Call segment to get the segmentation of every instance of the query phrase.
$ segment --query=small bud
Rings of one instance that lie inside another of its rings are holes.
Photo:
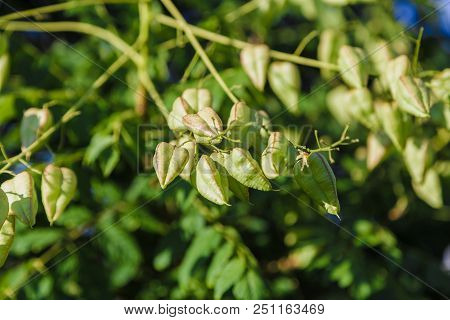
[[[61,168],[51,164],[44,169],[42,176],[42,183],[41,188],[42,196],[42,200],[47,217],[51,225],[59,218],[74,196],[77,188],[77,179],[75,174],[70,168]]]
[[[208,107],[212,107],[212,96],[209,90],[208,89],[200,88],[190,88],[186,90],[182,93],[182,97],[186,100],[188,104],[194,111],[195,112],[197,112],[204,108]]]
[[[223,129],[223,125],[221,120],[217,113],[211,108],[207,107],[202,109],[196,114],[188,114],[183,117],[183,124],[192,132],[193,132],[197,142],[207,144],[217,144],[221,142],[222,138],[220,135]]]
[[[188,128],[184,125],[183,121],[183,117],[186,115],[194,112],[190,107],[186,100],[182,97],[178,97],[173,103],[171,112],[169,114],[168,121],[168,125],[171,130],[175,131],[180,132],[188,130]]]
[[[171,183],[183,170],[185,166],[189,159],[189,153],[186,149],[174,146],[166,142],[162,142],[157,145],[154,156],[153,161],[153,165],[155,169],[158,179],[162,188],[165,189],[167,185]]]
[[[266,80],[266,75],[269,62],[270,59],[269,54],[269,47],[263,44],[258,45],[249,45],[242,50],[240,55],[241,63],[245,72],[249,77],[253,84],[259,91],[263,91]]]
[[[228,196],[229,192],[228,187],[228,178],[224,170],[219,166],[217,167],[214,161],[210,157],[206,155],[202,155],[196,166],[196,173],[195,184],[197,189],[202,196],[211,201],[219,205],[228,205]]]
[[[397,84],[397,90],[396,94],[395,99],[399,105],[400,109],[417,117],[429,117],[430,99],[428,92],[428,90],[420,79],[409,77],[411,76],[401,76]]]
[[[278,61],[272,63],[269,68],[268,75],[268,80],[273,91],[291,113],[297,116],[300,112],[299,105],[300,87],[301,83],[300,76],[297,66],[289,62],[282,62]]]
[[[9,204],[9,215],[14,215],[23,223],[31,227],[34,225],[38,208],[38,202],[32,175],[28,171],[24,171],[16,176],[12,179],[6,181],[1,185],[1,189],[6,193]]]
[[[340,48],[339,53],[338,64],[341,76],[345,83],[352,87],[357,88],[365,87],[367,85],[368,77],[367,63],[365,57],[363,50],[360,48],[358,48],[345,45]]]

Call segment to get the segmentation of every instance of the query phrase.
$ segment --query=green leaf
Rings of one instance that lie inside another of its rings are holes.
[[[113,136],[108,134],[100,133],[96,133],[91,140],[90,144],[89,145],[86,150],[84,158],[84,163],[89,165],[95,162],[102,152],[109,147],[114,144],[115,140]]]
[[[268,78],[271,88],[287,109],[291,114],[298,115],[300,112],[299,103],[301,80],[299,71],[296,65],[290,62],[276,61],[270,65],[268,73]]]
[[[236,257],[227,263],[224,267],[222,272],[216,282],[214,289],[214,299],[220,299],[226,291],[227,291],[237,282],[238,282],[244,273],[246,268],[246,263],[244,259],[239,257]]]
[[[206,278],[206,284],[209,288],[213,288],[215,284],[217,279],[223,270],[224,265],[226,265],[228,261],[234,253],[235,246],[232,242],[227,241],[218,249],[213,258],[208,270]]]
[[[28,230],[25,232],[20,234],[20,237],[17,238],[12,247],[11,252],[18,256],[23,256],[30,253],[38,253],[49,246],[55,243],[64,237],[64,232],[62,229],[48,228],[36,228],[32,230]]]
[[[180,266],[178,275],[179,281],[181,285],[187,285],[191,276],[192,270],[199,259],[207,257],[215,250],[220,243],[222,239],[221,235],[211,227],[203,229],[197,234],[189,247],[183,260]]]

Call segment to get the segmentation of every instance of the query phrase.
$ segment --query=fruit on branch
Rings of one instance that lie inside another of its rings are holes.
[[[265,176],[270,179],[274,179],[283,174],[288,172],[292,168],[295,163],[296,155],[297,152],[294,146],[289,140],[284,137],[283,133],[279,132],[272,132],[269,138],[268,144],[266,148],[263,152],[261,159],[261,167],[263,171]]]
[[[366,165],[369,171],[372,171],[382,161],[385,156],[387,152],[387,147],[383,138],[379,135],[372,132],[368,134],[367,141],[367,150]]]
[[[168,126],[172,131],[181,132],[188,130],[187,126],[183,122],[183,117],[188,114],[194,113],[194,111],[183,97],[178,97],[173,103],[171,112],[169,113],[168,120]]]
[[[364,52],[361,48],[353,47],[347,45],[343,45],[339,51],[338,64],[341,76],[345,83],[351,87],[356,88],[361,88],[366,86],[368,81],[368,68],[366,58]]]
[[[0,229],[0,269],[4,264],[5,262],[13,243],[15,234],[15,216],[13,215],[8,215],[7,219],[6,220],[3,224]]]
[[[71,169],[62,167],[62,168],[56,166],[50,163],[44,170],[42,174],[41,193],[42,191],[42,200],[47,217],[51,225],[59,218],[74,196],[77,188],[77,178],[75,174]]]
[[[209,90],[204,88],[188,88],[182,93],[182,97],[194,111],[195,112],[197,112],[204,108],[208,107],[212,107],[212,96]]]
[[[32,144],[46,131],[52,126],[53,122],[53,118],[51,113],[48,108],[41,108],[43,109],[35,108],[30,108],[25,111],[21,124],[20,133],[22,145],[22,149],[26,149]]]
[[[431,168],[427,170],[427,171],[422,182],[420,183],[412,181],[413,188],[416,194],[424,201],[433,208],[438,209],[442,207],[443,205],[442,189],[440,181],[439,176],[435,169]]]
[[[404,119],[404,115],[400,111],[396,104],[395,104],[379,100],[374,102],[374,109],[383,129],[397,150],[401,151],[404,146],[408,130],[408,125]]]
[[[229,205],[228,201],[229,197],[228,177],[225,171],[221,166],[216,164],[208,155],[202,155],[196,166],[196,172],[194,184],[201,195],[207,199],[219,205]]]
[[[179,175],[180,175],[189,159],[189,152],[185,148],[177,147],[165,142],[162,142],[157,145],[153,160],[153,164],[160,184],[163,189],[175,179]]]
[[[38,202],[34,184],[34,180],[32,176],[28,171],[24,171],[13,178],[4,182],[1,186],[1,189],[6,193],[9,204],[9,215],[14,215],[23,223],[31,227],[34,225],[38,208]]]
[[[272,189],[269,181],[264,175],[257,161],[253,159],[249,152],[247,150],[240,148],[233,148],[230,153],[224,153],[214,152],[211,156],[211,158],[223,166],[232,177],[245,186],[262,191],[268,191]]]
[[[269,46],[262,44],[256,45],[249,45],[242,49],[240,56],[242,66],[244,70],[254,85],[259,91],[263,91],[265,86],[267,70],[270,58],[269,53]]]
[[[406,55],[402,55],[393,59],[388,62],[384,71],[381,76],[381,79],[386,82],[390,89],[391,94],[395,99],[397,91],[397,84],[401,76],[408,75],[410,72],[410,61]]]
[[[0,228],[1,228],[7,217],[9,212],[9,205],[7,196],[3,190],[1,188],[0,191]]]
[[[183,180],[187,181],[191,181],[191,173],[197,161],[197,157],[198,149],[197,143],[188,136],[187,135],[183,135],[182,137],[177,140],[177,146],[184,149],[188,151],[189,157],[188,155],[188,160],[184,168],[180,174],[180,176]]]
[[[419,117],[429,117],[430,101],[430,96],[427,89],[424,84],[422,80],[405,75],[400,77],[397,83],[396,94],[394,98],[398,103],[399,107],[404,111],[414,116]]]
[[[198,143],[206,143],[217,144],[221,142],[222,138],[221,134],[223,129],[223,125],[221,119],[213,109],[209,107],[201,109],[198,113],[185,115],[183,118],[183,124],[193,133],[195,138]]]
[[[295,64],[288,62],[277,61],[270,64],[268,72],[268,78],[270,86],[279,99],[280,99],[289,112],[297,116],[300,112],[299,103],[301,80],[299,70]]]
[[[406,141],[405,147],[403,151],[403,159],[413,181],[420,183],[423,181],[427,165],[427,157],[428,153],[429,141],[425,139],[421,138],[409,137]]]
[[[317,55],[319,60],[327,63],[331,63],[335,64],[337,61],[339,53],[339,48],[346,44],[347,40],[345,34],[337,30],[331,29],[324,29],[320,35]],[[329,79],[335,72],[325,68],[321,68],[321,74],[325,79]]]
[[[294,178],[302,190],[319,205],[323,207],[328,213],[339,216],[340,206],[337,193],[336,180],[332,170],[324,156],[319,153],[313,153],[307,156],[306,163],[303,163],[303,159],[300,157],[294,167]]]

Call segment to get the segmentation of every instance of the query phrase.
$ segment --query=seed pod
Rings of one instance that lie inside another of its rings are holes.
[[[200,194],[207,199],[219,205],[228,205],[228,192],[229,194],[228,185],[228,179],[226,174],[224,170],[219,166],[217,167],[214,161],[210,157],[206,155],[202,155],[196,167],[196,187]]]
[[[340,48],[339,53],[338,64],[341,76],[345,83],[352,87],[357,88],[365,87],[367,85],[368,77],[367,62],[366,62],[364,53],[362,49],[345,45]]]
[[[404,146],[407,133],[407,124],[403,119],[403,115],[399,110],[397,106],[387,102],[381,101],[376,101],[374,104],[375,111],[383,129],[397,149],[398,150],[402,150]]]
[[[367,51],[370,52],[370,59],[375,70],[378,75],[381,75],[385,73],[387,68],[388,63],[392,60],[392,53],[389,47],[389,43],[384,40],[378,39],[379,40],[369,42],[367,46]]]
[[[341,85],[335,88],[334,88],[327,94],[326,101],[328,108],[333,115],[336,120],[343,126],[351,122],[352,118],[351,107],[349,100],[348,88],[343,85]]]
[[[272,132],[269,138],[268,145],[264,151],[261,158],[261,167],[266,177],[270,179],[274,179],[282,174],[287,172],[295,163],[296,153],[296,149],[289,140],[285,138],[281,132]]]
[[[8,216],[2,227],[0,227],[0,268],[3,266],[6,260],[9,253],[10,249],[12,246],[15,234],[15,216],[13,215],[8,215]]]
[[[307,165],[303,166],[302,161],[297,162],[294,167],[294,178],[302,190],[317,203],[323,207],[328,213],[336,215],[339,217],[340,206],[337,194],[336,181],[334,174],[325,157],[318,153],[313,153],[307,157]]]
[[[410,62],[407,56],[402,55],[388,62],[386,68],[382,74],[383,81],[388,84],[392,95],[394,97],[396,96],[397,88],[397,82],[401,76],[406,75],[410,72]]]
[[[7,196],[3,190],[1,188],[0,191],[0,228],[1,228],[7,217],[9,212],[9,205]]]
[[[232,177],[245,186],[262,191],[268,191],[272,189],[269,181],[264,175],[258,163],[255,161],[247,150],[240,148],[235,148],[229,153],[218,153],[216,152],[211,155],[211,158],[223,166]]]
[[[450,68],[447,68],[439,73],[433,77],[430,83],[430,86],[432,91],[434,95],[437,100],[446,101],[450,101]]]
[[[47,130],[51,127],[53,122],[53,118],[51,112],[46,108],[41,109],[35,108],[30,108],[25,111],[21,124],[20,132],[22,145],[22,150],[28,147],[32,144]]]
[[[374,113],[372,98],[370,91],[366,88],[360,88],[358,89],[353,89],[348,91],[348,95],[346,103],[349,104],[348,108],[352,117],[368,128],[373,130],[377,129],[378,125],[378,121]]]
[[[181,97],[178,97],[173,103],[171,112],[169,114],[168,121],[168,125],[171,130],[175,131],[180,132],[188,130],[188,128],[184,125],[183,121],[183,117],[188,114],[193,113],[194,111],[189,105],[185,99]]]
[[[428,90],[420,79],[416,79],[408,76],[401,76],[397,84],[397,89],[395,99],[402,110],[413,115],[417,117],[429,117],[430,101]]]
[[[366,165],[369,171],[372,171],[383,159],[387,152],[387,149],[384,142],[383,142],[381,137],[373,133],[369,133],[367,140],[367,152]]]
[[[41,183],[42,200],[47,217],[51,226],[59,218],[74,196],[77,188],[77,178],[74,172],[68,168],[61,168],[51,164],[44,169],[42,176],[42,185]]]
[[[8,42],[6,36],[2,35],[4,36],[0,36],[0,92],[1,92],[4,86],[9,75],[10,67],[10,58],[8,50]]]
[[[223,127],[222,122],[220,118],[217,114],[212,108],[207,107],[202,109],[197,113],[185,115],[183,118],[183,122],[186,127],[192,132],[193,132],[197,142],[207,144],[217,144],[221,142],[223,138],[220,136]]]
[[[197,112],[206,107],[212,107],[212,97],[211,93],[208,89],[202,88],[188,88],[190,89],[186,89],[182,94],[182,97],[186,100],[189,105],[194,111],[195,112]]]
[[[191,181],[191,173],[193,169],[196,162],[198,148],[196,142],[187,136],[185,135],[180,138],[177,143],[177,146],[186,150],[187,150],[189,155],[188,160],[183,170],[180,174],[180,176],[183,180],[187,181]]]
[[[434,169],[429,169],[426,173],[424,178],[422,182],[420,183],[412,181],[413,188],[418,197],[420,198],[430,206],[433,208],[438,209],[442,207],[443,205],[442,189],[440,180],[438,175]]]
[[[301,83],[299,70],[294,63],[277,61],[270,64],[268,75],[268,80],[273,91],[291,113],[297,115],[300,113],[299,104],[300,89]]]
[[[153,165],[155,169],[158,179],[162,188],[165,189],[167,185],[171,183],[183,170],[185,166],[189,159],[189,153],[185,148],[176,147],[166,142],[162,142],[157,145],[154,156],[153,161]]]
[[[266,80],[266,75],[269,62],[269,47],[263,44],[258,45],[250,45],[242,49],[240,56],[242,66],[244,70],[249,77],[253,84],[259,91],[263,91]]]
[[[426,168],[427,157],[429,142],[428,140],[411,137],[406,140],[405,147],[403,151],[403,157],[406,166],[412,178],[412,180],[420,184],[423,180]]]
[[[14,215],[23,223],[31,227],[35,224],[35,220],[38,208],[38,203],[32,175],[29,172],[25,171],[16,176],[12,179],[6,181],[1,185],[1,189],[6,193],[9,204],[9,215]]]
[[[325,29],[320,35],[319,43],[318,48],[318,60],[329,63],[336,63],[338,56],[339,48],[346,43],[346,39],[345,34],[337,30],[331,29]],[[321,71],[321,75],[326,79],[330,78],[334,73],[328,69],[322,68]]]

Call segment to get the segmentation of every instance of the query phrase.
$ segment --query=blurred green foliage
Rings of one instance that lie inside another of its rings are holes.
[[[162,193],[155,174],[138,175],[138,127],[142,124],[163,125],[163,120],[152,101],[148,103],[145,117],[134,113],[136,91],[139,85],[135,66],[129,62],[82,106],[80,115],[62,127],[49,141],[48,148],[35,154],[30,161],[39,168],[50,158],[57,163],[69,166],[78,174],[79,186],[76,198],[53,227],[49,228],[41,205],[36,226],[31,230],[19,223],[11,254],[0,272],[0,297],[26,299],[163,299],[258,298],[287,299],[431,299],[450,295],[449,267],[443,268],[443,252],[450,243],[449,174],[441,178],[445,206],[433,210],[415,195],[400,155],[392,151],[374,171],[367,170],[365,142],[368,130],[352,121],[350,135],[360,139],[360,143],[349,146],[334,154],[342,221],[338,222],[317,213],[309,200],[290,179],[280,179],[284,190],[265,193],[252,190],[249,204],[234,200],[233,207],[219,207],[203,199],[184,181],[178,181]],[[10,156],[20,152],[20,122],[24,109],[57,100],[51,110],[56,120],[77,100],[119,55],[116,49],[96,38],[72,33],[17,32],[9,35],[11,58],[10,76],[0,95],[0,139]],[[312,31],[334,28],[348,35],[352,43],[361,43],[368,32],[389,39],[397,36],[403,29],[392,17],[391,1],[379,1],[375,4],[357,4],[341,7],[319,0],[263,1],[243,17],[235,16],[243,2],[235,0],[217,1],[186,0],[175,2],[189,23],[238,39],[260,41],[279,51],[293,52],[301,40]],[[254,108],[266,110],[274,119],[276,125],[311,125],[329,142],[339,136],[342,127],[326,107],[326,95],[338,80],[325,82],[316,68],[300,67],[302,81],[301,114],[276,116],[285,108],[270,90],[260,94],[252,85],[240,66],[238,49],[201,41],[216,67],[236,95]],[[149,73],[168,106],[186,88],[201,84],[213,93],[215,110],[226,119],[232,104],[201,62],[196,63],[187,82],[180,81],[195,52],[188,43],[176,42],[177,32],[154,21],[151,26],[149,44]],[[134,42],[139,26],[137,6],[133,4],[87,6],[37,17],[44,21],[74,20],[92,23],[118,33],[128,43]],[[439,39],[431,37],[423,39],[420,51],[420,66],[428,70],[440,70],[448,66],[448,53],[441,48]],[[412,52],[417,29],[400,36],[396,44],[405,52]],[[316,59],[318,39],[313,38],[301,55]],[[35,2],[7,1],[17,11],[34,7]],[[450,151],[446,143],[437,152],[439,159],[449,160]],[[151,1],[152,12],[164,12],[158,1]],[[2,4],[0,14],[10,13],[11,9]],[[51,4],[55,1],[39,1],[39,5]]]

